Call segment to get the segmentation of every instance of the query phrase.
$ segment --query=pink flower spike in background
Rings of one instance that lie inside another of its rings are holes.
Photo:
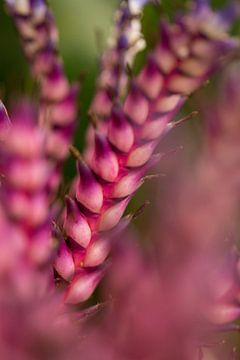
[[[27,252],[28,260],[41,264],[49,261],[51,250],[49,202],[49,196],[47,186],[52,172],[52,168],[48,162],[44,148],[46,137],[43,131],[37,127],[36,118],[36,113],[31,105],[26,102],[17,106],[11,115],[12,124],[9,125],[8,132],[1,144],[1,172],[3,176],[0,192],[2,206],[12,224],[12,227],[19,231],[25,239],[25,245]]]

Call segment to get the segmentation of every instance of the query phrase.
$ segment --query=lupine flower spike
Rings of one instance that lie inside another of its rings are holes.
[[[40,124],[44,127],[47,132],[47,154],[55,164],[55,176],[49,185],[54,194],[58,186],[60,179],[60,166],[69,153],[69,147],[75,126],[76,114],[76,100],[78,92],[78,84],[70,85],[65,75],[62,60],[58,53],[58,32],[51,12],[48,8],[45,0],[35,1],[18,1],[6,0],[7,7],[9,12],[13,18],[17,29],[20,35],[24,51],[29,61],[33,75],[38,80],[40,88],[41,108],[39,119]]]
[[[56,293],[49,289],[48,275],[43,271],[43,262],[38,270],[36,266],[29,258],[31,246],[28,242],[35,239],[26,239],[27,232],[23,230],[22,233],[18,222],[9,217],[9,213],[6,213],[6,209],[1,206],[0,211],[0,315],[1,319],[0,328],[1,335],[0,340],[1,357],[4,359],[17,359],[22,360],[45,359],[50,356],[58,360],[65,360],[68,358],[77,358],[78,354],[78,342],[73,324],[68,321],[63,321],[63,313],[62,304]]]
[[[109,117],[114,103],[121,100],[126,94],[128,79],[128,68],[132,66],[136,53],[145,48],[145,41],[141,33],[141,26],[140,19],[142,12],[143,3],[132,1],[123,0],[115,16],[115,24],[112,35],[108,40],[110,46],[103,53],[100,60],[100,74],[97,80],[96,91],[94,97],[90,106],[89,115],[94,117],[95,125],[90,124],[87,130],[86,137],[86,141],[91,144],[94,140],[94,125],[103,133],[106,133],[107,129],[107,125],[105,120]]]
[[[97,90],[92,103],[90,110],[100,118],[109,116],[111,111],[113,100],[124,95],[128,79],[127,74],[127,66],[131,66],[133,62],[136,53],[144,48],[145,42],[141,34],[141,26],[139,18],[141,14],[141,9],[143,4],[139,4],[133,0],[127,1],[123,0],[115,16],[115,24],[111,38],[108,40],[109,44],[109,48],[103,53],[100,62],[100,74],[97,83]]]
[[[223,349],[216,358],[211,348],[216,343],[224,343],[224,332],[239,331],[239,326],[232,323],[240,318],[239,293],[240,288],[239,269],[239,255],[233,247],[233,240],[226,241],[233,223],[239,201],[239,125],[239,103],[240,89],[239,65],[231,70],[222,85],[222,91],[215,104],[208,107],[206,139],[203,149],[195,164],[194,168],[177,188],[179,195],[171,194],[168,198],[168,205],[163,214],[164,221],[159,235],[159,218],[156,218],[156,241],[154,249],[148,249],[147,257],[140,253],[139,248],[130,243],[126,233],[123,240],[121,236],[114,251],[113,265],[109,274],[106,296],[110,293],[113,300],[111,305],[106,309],[100,326],[94,324],[85,340],[80,346],[82,356],[92,360],[100,358],[119,359],[187,360],[198,359],[230,359]],[[95,347],[90,347],[93,342]]]
[[[34,77],[39,83],[39,106],[32,100],[22,101],[8,113],[0,100],[0,354],[3,359],[38,360],[52,359],[115,360],[159,360],[232,359],[236,350],[226,353],[227,347],[216,355],[211,345],[230,331],[240,331],[236,321],[240,321],[240,256],[237,246],[240,191],[240,77],[239,64],[232,64],[222,84],[220,94],[212,105],[204,102],[205,135],[202,147],[189,176],[177,176],[177,191],[167,183],[169,194],[167,201],[162,196],[158,204],[164,210],[156,218],[157,205],[154,212],[156,240],[145,244],[141,252],[139,244],[134,246],[135,232],[125,228],[140,214],[144,206],[132,214],[125,215],[125,211],[132,198],[147,178],[146,174],[164,155],[155,152],[160,140],[190,116],[175,121],[175,116],[188,97],[198,88],[219,68],[232,60],[239,51],[240,40],[230,35],[230,28],[236,16],[240,15],[238,2],[234,2],[220,11],[213,11],[207,0],[197,0],[184,12],[177,15],[173,23],[161,19],[160,37],[139,74],[127,78],[126,65],[131,64],[136,53],[144,44],[140,34],[140,13],[147,0],[123,0],[117,13],[111,44],[101,58],[101,70],[90,111],[96,122],[89,133],[87,144],[82,155],[71,143],[76,115],[77,86],[70,85],[64,73],[63,64],[58,52],[58,36],[53,17],[44,0],[5,0],[9,14],[13,18]],[[70,149],[77,159],[77,176],[65,200],[64,210],[57,221],[55,211],[58,201],[55,197],[60,178],[60,168]],[[88,308],[87,302],[107,272],[105,292],[95,297],[102,302]],[[92,318],[99,310],[104,310],[95,322]]]
[[[239,112],[240,108],[239,63],[230,67],[221,85],[221,90],[214,105],[205,106],[206,135],[202,152],[189,177],[184,179],[178,193],[174,193],[174,207],[169,208],[165,213],[165,230],[162,234],[167,244],[174,247],[171,258],[167,255],[168,245],[165,254],[163,250],[161,255],[165,262],[166,270],[174,267],[176,257],[183,260],[178,261],[183,268],[188,261],[187,248],[191,257],[201,256],[207,264],[207,258],[214,262],[214,266],[211,265],[208,271],[208,305],[205,309],[205,317],[208,322],[209,330],[230,331],[232,322],[240,319],[239,293],[240,289],[239,266],[239,254],[234,240],[237,229],[237,214],[240,194],[239,141],[240,131]]]
[[[36,126],[37,114],[29,104],[24,103],[15,109],[11,116],[12,125],[8,127],[8,132],[0,147],[1,155],[1,172],[3,175],[1,190],[1,203],[14,228],[21,234],[25,244],[26,252],[29,261],[38,265],[46,263],[50,258],[51,251],[50,228],[49,198],[48,185],[54,169],[50,166],[46,156],[45,147],[46,137],[44,131]]]
[[[204,17],[202,12],[198,13],[195,8],[190,12],[177,18],[176,24],[161,23],[161,40],[150,55],[146,65],[137,77],[133,80],[128,94],[122,106],[114,104],[110,117],[106,120],[107,127],[103,134],[100,129],[95,132],[94,142],[90,143],[85,154],[85,164],[79,164],[79,178],[73,200],[74,208],[74,216],[68,208],[66,215],[65,226],[73,216],[75,223],[84,221],[86,229],[76,237],[69,233],[67,244],[72,253],[75,264],[75,275],[67,290],[66,302],[77,302],[77,290],[88,277],[93,277],[95,271],[99,272],[100,263],[84,266],[85,256],[99,243],[95,240],[106,236],[106,232],[117,226],[132,196],[141,184],[143,175],[154,160],[153,153],[160,139],[174,126],[173,117],[185,101],[186,97],[199,87],[220,64],[218,59],[223,53],[227,55],[239,45],[238,41],[227,35],[226,24],[219,21],[219,15],[208,7],[204,11]],[[88,233],[88,241],[80,240],[81,235],[85,237]],[[86,299],[80,293],[78,300]],[[102,260],[107,256],[104,248]],[[89,197],[83,195],[87,189]]]

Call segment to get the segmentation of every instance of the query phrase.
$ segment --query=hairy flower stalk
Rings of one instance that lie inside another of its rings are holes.
[[[62,60],[58,53],[58,32],[51,11],[49,10],[45,0],[35,1],[26,0],[22,1],[14,0],[5,0],[9,12],[13,18],[17,29],[20,35],[25,54],[29,61],[33,75],[38,80],[40,88],[41,105],[39,119],[40,124],[45,130],[47,134],[46,143],[47,154],[55,165],[55,171],[56,175],[51,184],[48,184],[54,193],[58,186],[60,181],[60,170],[62,162],[67,156],[69,152],[69,147],[75,126],[76,112],[76,102],[78,91],[78,85],[70,85],[65,75]]]
[[[64,229],[67,239],[55,262],[55,268],[61,277],[69,283],[66,293],[66,303],[77,303],[85,300],[92,294],[102,274],[103,265],[111,247],[109,243],[108,232],[117,227],[132,196],[142,183],[144,175],[154,160],[153,153],[161,137],[174,127],[172,120],[174,116],[184,102],[187,96],[200,86],[219,65],[219,58],[223,53],[227,54],[237,47],[238,42],[227,35],[227,23],[218,13],[214,13],[206,4],[195,8],[189,13],[178,18],[175,24],[162,23],[161,40],[149,57],[146,65],[137,77],[132,82],[129,92],[122,106],[115,104],[107,121],[107,129],[102,133],[96,130],[94,143],[90,144],[86,152],[85,161],[80,160],[78,164],[79,177],[75,195],[73,199],[68,198],[64,224]]]
[[[51,215],[49,211],[49,194],[48,185],[52,176],[54,176],[53,168],[50,165],[46,157],[45,146],[46,137],[44,131],[38,127],[35,121],[37,115],[29,104],[23,103],[21,106],[17,107],[11,116],[12,125],[8,129],[7,135],[0,146],[1,158],[0,163],[1,173],[3,174],[0,194],[2,206],[12,227],[20,234],[19,237],[23,240],[27,262],[38,265],[46,264],[50,259],[52,248],[52,242],[50,237],[51,223]]]

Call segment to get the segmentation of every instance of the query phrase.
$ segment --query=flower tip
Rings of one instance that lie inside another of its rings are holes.
[[[77,200],[89,210],[95,213],[99,213],[101,209],[103,202],[103,190],[101,186],[96,179],[90,168],[80,159],[77,163],[78,172],[79,178],[76,191],[76,196]]]
[[[102,276],[102,271],[95,271],[97,272],[87,273],[81,273],[75,276],[66,293],[65,298],[65,303],[74,305],[85,301],[91,296],[98,284]]]
[[[2,102],[0,100],[0,141],[4,140],[5,136],[9,129],[11,124],[11,122],[10,120],[6,109]]]

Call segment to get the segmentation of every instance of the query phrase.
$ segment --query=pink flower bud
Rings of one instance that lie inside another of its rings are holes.
[[[171,32],[170,41],[170,45],[171,49],[178,59],[184,60],[185,59],[189,56],[190,50],[189,51],[190,38],[189,33],[188,33],[181,27],[177,25],[171,27],[170,32]]]
[[[77,244],[76,242],[71,242],[71,244],[69,248],[71,249],[73,259],[75,268],[75,274],[77,270],[78,269],[82,270],[83,269],[83,265],[84,259],[86,253],[86,249],[85,249]]]
[[[235,321],[240,318],[240,307],[236,305],[233,305],[226,303],[227,304],[221,303],[217,304],[214,304],[212,309],[209,310],[208,314],[208,318],[213,324],[218,325],[225,324],[230,322]]]
[[[65,159],[67,155],[69,152],[69,134],[68,128],[61,128],[57,129],[53,132],[49,132],[47,139],[46,150],[49,155],[56,159],[61,160]]]
[[[153,59],[149,59],[148,63],[147,64],[141,72],[137,78],[137,83],[138,85],[150,99],[156,99],[162,89],[164,80],[163,81],[163,76],[161,75],[158,67]]]
[[[149,142],[141,146],[137,147],[130,152],[126,165],[127,166],[131,168],[139,167],[144,165],[150,158],[157,144],[156,140],[151,142]]]
[[[155,60],[157,64],[162,71],[163,73],[167,74],[171,72],[177,65],[177,60],[175,56],[171,51],[171,50],[161,44],[157,46],[154,52]]]
[[[108,209],[103,212],[99,220],[98,226],[98,230],[101,231],[106,231],[111,229],[118,224],[130,200],[130,198],[128,197],[119,202],[118,202],[114,205],[109,207]]]
[[[27,158],[34,158],[39,156],[43,153],[44,134],[36,128],[30,127],[26,124],[22,123],[16,123],[11,131],[11,137],[10,135],[6,144],[7,150],[13,154],[16,153],[20,156]]]
[[[42,192],[43,191],[40,192],[35,194],[31,199],[29,205],[29,212],[28,214],[29,220],[28,220],[31,225],[35,226],[44,222],[48,215],[48,199],[47,195]]]
[[[93,239],[93,240],[89,245],[87,248],[84,258],[83,263],[85,267],[95,267],[100,265],[103,264],[109,253],[111,248],[110,244],[110,240],[108,237],[104,238],[105,237],[98,239]]]
[[[55,192],[55,191],[58,187],[61,181],[61,175],[58,167],[53,168],[55,169],[51,169],[49,176],[47,187],[51,194]]]
[[[184,75],[180,74],[174,74],[170,79],[168,85],[168,90],[174,92],[179,93],[184,95],[188,95],[194,91],[199,85],[199,79],[197,79],[194,77],[188,77]]]
[[[207,40],[199,38],[198,38],[194,40],[191,45],[191,50],[193,54],[194,55],[200,58],[209,60],[215,56],[216,54],[216,46],[214,43],[210,42]]]
[[[113,198],[123,198],[130,195],[134,193],[140,185],[141,183],[141,178],[143,171],[133,171],[128,174],[124,176],[115,184],[114,189],[112,195]]]
[[[28,253],[31,260],[34,264],[40,265],[45,263],[48,261],[53,248],[52,240],[50,231],[49,224],[45,224],[47,225],[41,227],[41,228],[36,230],[34,234],[31,235],[31,242],[29,245]]]
[[[105,180],[111,182],[112,182],[117,178],[119,170],[118,160],[116,155],[115,154],[111,149],[109,144],[106,138],[98,133],[96,133],[95,140],[95,147],[93,157],[91,161],[91,165],[93,169],[96,173],[97,174]]]
[[[184,73],[189,76],[197,77],[201,77],[205,74],[207,73],[208,69],[209,66],[207,62],[197,58],[192,57],[189,58],[184,60],[180,66],[180,70]]]
[[[32,191],[37,190],[45,186],[49,178],[50,171],[49,170],[49,164],[44,160],[39,159],[35,160],[28,161],[24,160],[20,161],[12,161],[8,166],[8,170],[6,175],[8,180],[13,186],[24,189]]]
[[[102,186],[98,182],[91,171],[88,166],[81,161],[78,162],[78,167],[79,179],[76,188],[76,197],[78,201],[91,211],[95,213],[99,213],[102,207],[103,203],[103,193]]]
[[[116,148],[123,152],[128,152],[131,148],[133,146],[134,140],[134,134],[132,126],[129,123],[126,119],[124,115],[120,110],[115,108],[112,112],[110,119],[110,121],[108,131],[108,138],[111,143],[116,146]]]
[[[143,124],[146,120],[149,112],[149,103],[147,99],[146,98],[136,86],[134,86],[131,90],[125,101],[124,106],[124,110],[125,114],[129,116],[130,119],[139,125]]]
[[[48,73],[52,67],[54,63],[55,59],[55,54],[53,50],[54,49],[50,49],[46,48],[48,49],[42,50],[42,52],[38,53],[38,56],[33,59],[33,71],[36,77],[37,77],[42,73]]]
[[[95,97],[91,106],[91,111],[94,113],[98,114],[98,116],[108,116],[111,111],[112,105],[112,101],[106,89],[100,89],[95,96]]]
[[[91,239],[91,230],[89,225],[87,221],[78,208],[76,203],[75,202],[75,201],[68,197],[66,197],[67,211],[67,212],[64,223],[64,228],[66,232],[66,234],[80,245],[85,248],[87,247]]]
[[[51,106],[51,114],[50,112],[51,119],[51,123],[62,125],[66,125],[70,124],[75,121],[76,111],[76,99],[78,91],[78,86],[73,86],[64,98]]]
[[[156,119],[147,121],[143,126],[141,132],[141,138],[145,140],[153,140],[162,136],[165,135],[168,130],[167,125],[170,120],[172,116],[171,114],[167,114],[160,116]]]
[[[63,74],[63,70],[59,64],[56,64],[49,74],[44,78],[41,79],[42,93],[43,98],[44,98],[48,99],[52,101],[56,101],[60,100],[66,96],[69,90],[69,85],[67,81],[67,80]]]
[[[94,271],[96,272],[82,272],[75,276],[68,289],[67,290],[65,297],[65,302],[68,304],[76,304],[84,301],[88,299],[92,294],[99,282],[102,276],[102,272],[98,271]]]
[[[7,207],[8,205],[8,210],[13,217],[17,219],[22,221],[26,221],[32,226],[36,226],[42,223],[46,219],[47,215],[48,205],[47,196],[41,193],[38,194],[28,195],[24,193],[16,191],[11,191],[8,195],[8,200]]]
[[[31,9],[35,19],[39,21],[40,22],[44,20],[47,15],[47,14],[49,11],[49,10],[45,1],[41,0],[36,0],[38,1],[35,1],[31,4],[32,8],[33,9]]]
[[[54,267],[58,273],[64,280],[69,281],[71,280],[74,274],[75,270],[75,268],[72,254],[65,242],[66,241],[61,241],[59,246],[57,255],[54,262]]]
[[[26,0],[22,0],[14,2],[14,9],[18,14],[22,16],[26,16],[29,15],[31,8],[31,6],[30,1]],[[11,1],[8,0],[8,1],[10,4],[11,7]]]
[[[157,101],[156,107],[156,111],[160,113],[170,112],[172,111],[183,102],[184,98],[180,95],[164,95],[166,96],[161,96]]]

